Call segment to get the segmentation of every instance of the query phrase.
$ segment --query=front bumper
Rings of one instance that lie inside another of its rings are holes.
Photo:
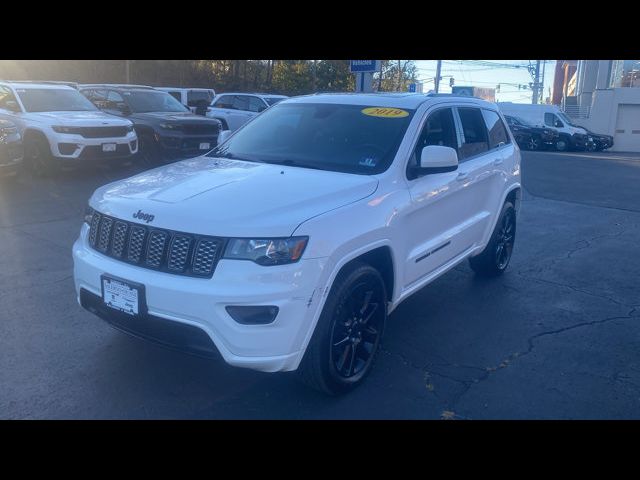
[[[580,134],[573,134],[570,138],[570,146],[577,150],[588,150],[590,145],[593,140],[590,140],[591,136]]]
[[[212,278],[206,279],[187,277],[145,269],[104,256],[89,246],[87,238],[89,227],[83,224],[80,236],[73,246],[74,280],[79,303],[108,321],[114,326],[131,334],[194,353],[212,353],[203,340],[208,338],[225,361],[231,365],[269,372],[295,370],[302,358],[305,339],[319,312],[322,289],[318,286],[325,264],[325,259],[302,260],[294,264],[275,267],[263,267],[249,261],[220,260]],[[103,273],[144,285],[148,315],[130,323],[117,312],[95,304],[101,295],[101,277]],[[274,322],[266,325],[245,325],[237,323],[225,310],[226,305],[274,305],[279,307],[279,312]],[[161,337],[142,328],[152,323],[158,325],[157,319],[168,326]],[[173,327],[184,327],[195,334],[186,341],[182,338],[185,330]],[[181,333],[165,335],[167,331],[177,331]],[[202,332],[207,336],[197,335],[198,331]]]
[[[118,159],[129,158],[138,152],[138,142],[137,135],[133,131],[122,137],[104,138],[86,138],[81,135],[73,134],[56,134],[55,138],[49,139],[53,156],[61,160],[99,161],[100,160]],[[111,151],[107,151],[102,147],[107,144],[115,144],[115,150]]]
[[[168,160],[176,160],[189,158],[199,156],[204,154],[216,147],[218,135],[160,135],[156,134],[155,139],[163,157]],[[206,147],[207,143],[210,146]],[[200,148],[202,146],[205,148]]]

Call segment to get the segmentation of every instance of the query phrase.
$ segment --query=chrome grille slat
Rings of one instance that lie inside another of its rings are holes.
[[[167,233],[160,231],[153,231],[150,235],[147,250],[146,265],[152,268],[159,268],[162,262],[165,245],[167,241]]]
[[[111,231],[113,224],[113,220],[108,217],[103,217],[100,225],[97,243],[97,249],[103,252],[106,252],[109,246]]]
[[[112,247],[111,251],[114,256],[119,258],[123,255],[125,245],[128,226],[125,222],[116,221],[114,231]]]
[[[95,247],[97,237],[98,229],[102,217],[99,213],[95,212],[92,216],[90,229],[89,240],[91,245]]]
[[[182,235],[175,235],[172,240],[169,250],[168,263],[168,269],[177,272],[183,272],[185,268],[192,240],[190,237]]]
[[[198,242],[195,253],[192,268],[194,273],[198,275],[206,275],[212,271],[213,266],[217,253],[217,243],[213,241],[205,239],[203,239]]]
[[[93,211],[88,237],[91,247],[110,257],[142,267],[178,275],[210,278],[213,274],[224,245],[224,240],[220,238],[167,230],[160,230],[141,224],[110,217]]]
[[[127,259],[132,262],[137,263],[140,261],[143,249],[144,242],[146,235],[146,230],[144,227],[134,226],[131,230],[128,248],[128,252]]]

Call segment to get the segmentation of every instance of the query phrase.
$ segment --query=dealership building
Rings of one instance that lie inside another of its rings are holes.
[[[576,123],[596,133],[608,134],[614,136],[614,145],[611,150],[622,152],[640,152],[640,60],[558,60],[556,64],[552,97],[552,103],[560,106]]]

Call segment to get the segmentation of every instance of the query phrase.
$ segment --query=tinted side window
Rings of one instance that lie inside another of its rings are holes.
[[[233,105],[232,109],[233,108],[237,110],[241,110],[248,111],[249,109],[249,99],[250,97],[243,95],[236,95],[235,97],[234,95]]]
[[[453,113],[450,108],[443,108],[430,114],[422,130],[419,138],[408,164],[407,176],[410,180],[417,177],[410,167],[418,165],[423,148],[430,145],[446,146],[458,150],[458,144]]]
[[[554,127],[562,128],[564,125],[558,118],[557,116],[552,113],[545,113],[544,116],[544,123],[549,126]]]
[[[459,150],[459,158],[462,160],[482,153],[488,151],[489,147],[486,127],[480,109],[476,108],[458,108],[458,110],[463,130],[464,142]]]
[[[510,142],[504,125],[498,114],[493,111],[483,109],[482,113],[485,120],[488,132],[489,142],[489,147],[493,149],[506,144]]]
[[[181,94],[181,92],[177,91],[169,91],[171,92],[167,92],[177,100],[182,103]]]
[[[224,95],[219,98],[216,102],[214,106],[218,108],[225,108],[232,109],[233,107],[233,97],[229,95]]]
[[[208,105],[212,102],[212,97],[210,91],[200,90],[191,90],[187,92],[187,104],[190,106],[198,106],[204,103],[204,104]]]
[[[108,91],[104,109],[119,110],[123,109],[126,105],[126,104],[122,96],[118,92],[112,91]]]
[[[260,98],[256,97],[249,97],[249,110],[253,112],[260,112],[266,109],[267,108],[263,101]]]

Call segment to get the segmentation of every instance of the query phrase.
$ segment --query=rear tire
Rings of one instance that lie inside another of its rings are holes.
[[[516,228],[516,213],[512,202],[506,201],[503,207],[489,242],[483,251],[478,255],[469,259],[470,265],[474,272],[480,276],[489,277],[494,277],[503,274],[509,264],[512,253],[515,240]]]
[[[336,279],[324,306],[313,335],[297,372],[301,381],[310,387],[329,395],[339,395],[352,390],[362,383],[371,370],[383,333],[387,315],[387,295],[383,278],[376,269],[365,263],[355,262],[348,270],[341,272]]]
[[[540,150],[541,146],[541,142],[539,138],[537,137],[531,137],[527,142],[527,150],[534,151]]]

